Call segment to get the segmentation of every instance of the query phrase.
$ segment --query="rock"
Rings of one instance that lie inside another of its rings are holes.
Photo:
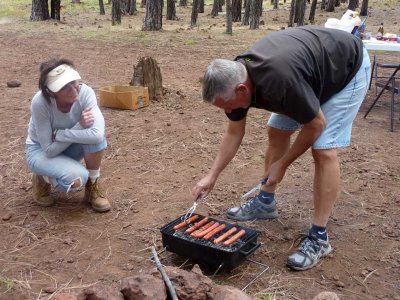
[[[22,83],[20,81],[16,80],[12,80],[7,82],[7,87],[12,88],[18,87],[21,86]]]
[[[315,296],[312,300],[340,300],[340,299],[336,293],[332,292],[324,291]]]
[[[59,293],[61,294],[57,294],[53,299],[54,300],[77,300],[77,297],[75,295],[68,293]]]
[[[7,212],[2,216],[2,220],[5,221],[7,221],[11,219],[13,217],[13,213],[11,212]]]
[[[238,289],[230,286],[221,285],[217,285],[213,290],[213,300],[250,300],[255,299]]]
[[[158,278],[148,274],[141,274],[130,277],[124,278],[121,281],[121,291],[125,298],[125,300],[164,300],[167,298],[167,294],[164,282],[161,278]]]
[[[42,290],[46,293],[51,294],[55,292],[56,291],[56,287],[53,287],[49,286],[51,287],[46,287]]]
[[[342,281],[339,281],[335,282],[335,285],[340,288],[346,287],[345,286],[345,285]]]
[[[198,264],[195,264],[192,269],[191,271],[197,274],[202,275],[203,275],[202,271]]]
[[[124,300],[122,293],[115,289],[109,286],[107,286],[99,283],[84,289],[78,294],[77,300]]]
[[[196,273],[170,267],[166,266],[165,270],[171,281],[176,290],[177,295],[180,300],[203,300],[210,299],[209,294],[212,290],[215,285],[212,280],[205,276]]]

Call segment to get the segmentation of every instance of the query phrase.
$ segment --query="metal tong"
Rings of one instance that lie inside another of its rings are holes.
[[[196,201],[194,201],[193,205],[189,208],[185,215],[182,217],[182,221],[185,221],[191,217],[194,213],[201,201],[207,200],[208,196],[201,198],[201,196],[197,198]]]
[[[267,180],[268,182],[268,177],[267,177],[265,178],[264,178],[255,186],[250,190],[241,196],[241,199],[244,199],[258,190],[260,190],[261,186],[265,184],[266,184]]]

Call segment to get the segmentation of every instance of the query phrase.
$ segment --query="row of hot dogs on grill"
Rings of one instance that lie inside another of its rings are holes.
[[[204,217],[202,220],[194,224],[186,229],[185,232],[186,233],[193,237],[206,240],[209,240],[218,233],[222,231],[226,228],[226,224],[221,224],[215,221],[209,221],[209,217]],[[222,242],[225,247],[229,246],[236,241],[246,233],[244,228],[237,232],[238,229],[236,227],[232,227],[227,231],[217,238],[213,240],[214,244],[219,244]],[[194,215],[186,220],[174,226],[174,230],[178,230],[188,226],[198,219],[200,215]]]

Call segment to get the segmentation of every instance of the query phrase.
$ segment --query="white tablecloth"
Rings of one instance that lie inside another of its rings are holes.
[[[374,39],[370,39],[372,40],[363,40],[364,45],[365,45],[367,50],[382,51],[400,51],[400,43],[393,42],[381,41]]]

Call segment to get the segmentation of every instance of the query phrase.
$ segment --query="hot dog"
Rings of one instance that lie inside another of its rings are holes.
[[[220,224],[217,222],[216,221],[213,225],[206,229],[194,235],[194,237],[198,238],[202,238],[203,237],[213,230],[213,229],[217,228]]]
[[[192,222],[198,219],[199,217],[199,215],[195,215],[186,220],[178,224],[173,227],[175,231],[176,230],[180,229],[186,226]]]
[[[240,238],[240,237],[244,236],[246,232],[245,231],[243,228],[242,230],[241,230],[233,236],[231,237],[223,243],[225,247],[229,246],[230,245]]]
[[[196,223],[191,227],[186,230],[185,232],[187,233],[191,233],[205,224],[206,224],[209,218],[207,217],[204,218],[200,221]]]
[[[226,228],[226,225],[224,224],[219,225],[217,228],[216,228],[211,231],[203,237],[206,240],[208,240],[217,233],[221,231]]]
[[[217,244],[223,241],[224,240],[229,236],[237,231],[237,228],[236,227],[232,227],[232,228],[223,234],[219,237],[215,239],[214,238],[214,243]]]
[[[191,232],[191,236],[197,235],[199,233],[207,229],[212,226],[215,222],[214,221],[210,221],[210,222],[200,228],[192,233]]]

